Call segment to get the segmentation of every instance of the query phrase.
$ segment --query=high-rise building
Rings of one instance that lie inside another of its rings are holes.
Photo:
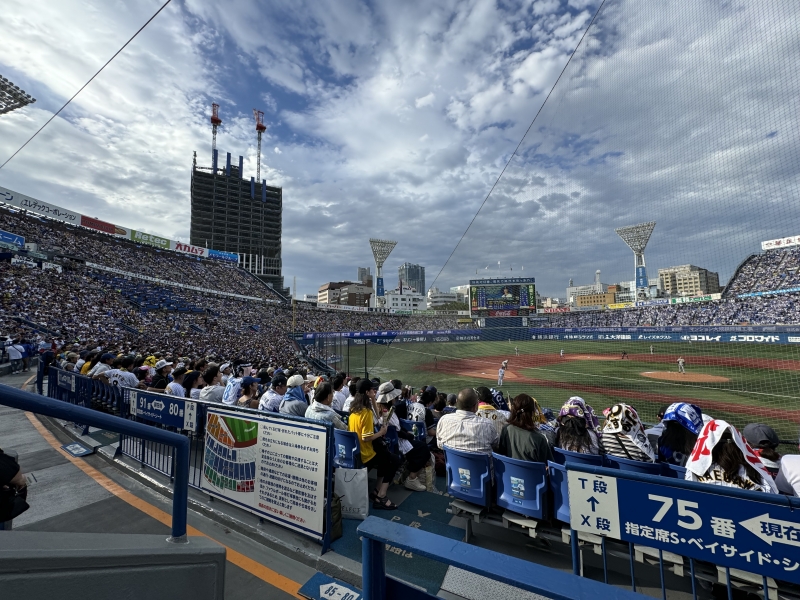
[[[426,293],[425,276],[425,268],[420,265],[409,263],[405,263],[399,267],[399,279],[403,286],[409,286],[419,293],[424,295]]]
[[[357,267],[357,281],[365,285],[373,286],[372,285],[373,280],[370,267]]]
[[[228,152],[224,167],[218,168],[216,149],[212,167],[197,167],[196,156],[193,162],[191,185],[191,211],[190,240],[192,244],[216,250],[238,253],[239,265],[284,295],[289,296],[289,290],[285,288],[282,273],[281,243],[282,225],[282,188],[269,186],[262,182],[255,182],[254,176],[247,180],[243,178],[243,157],[239,157],[238,165],[231,164],[231,156]]]
[[[662,288],[666,294],[674,297],[700,295],[720,293],[719,276],[717,272],[711,272],[706,269],[692,265],[682,265],[658,270]]]

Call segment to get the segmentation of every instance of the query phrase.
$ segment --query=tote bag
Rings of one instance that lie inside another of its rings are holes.
[[[341,505],[342,517],[346,519],[352,519],[365,520],[368,515],[369,497],[368,493],[367,468],[355,469],[337,468],[335,472],[335,492],[341,499]]]

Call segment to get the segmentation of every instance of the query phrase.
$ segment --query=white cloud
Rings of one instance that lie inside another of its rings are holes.
[[[432,106],[436,98],[435,94],[432,92],[428,94],[415,100],[415,105],[417,109],[429,106]]]
[[[276,154],[282,154],[282,152],[279,147],[276,146],[273,151]]]

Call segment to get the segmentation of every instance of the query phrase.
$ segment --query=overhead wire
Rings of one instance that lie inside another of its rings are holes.
[[[91,78],[71,97],[26,141],[4,162],[0,166],[0,170],[4,167],[18,154],[48,125],[104,70],[166,7],[172,0],[166,0],[162,6],[149,18],[117,52],[93,74]]]
[[[462,235],[433,281],[429,286],[429,290],[432,288],[446,267],[475,221],[488,200],[516,155],[534,124],[537,118],[538,118],[578,50],[581,46],[585,38],[605,4],[607,0],[603,0],[594,14],[590,22],[584,31],[579,41],[561,71],[556,81],[551,88],[512,154],[508,160]]]

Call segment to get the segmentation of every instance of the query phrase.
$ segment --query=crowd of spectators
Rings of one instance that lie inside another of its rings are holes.
[[[756,292],[767,292],[800,286],[800,247],[791,247],[789,248],[768,250],[762,253],[750,256],[739,268],[725,291],[725,298],[733,298],[740,294]]]

